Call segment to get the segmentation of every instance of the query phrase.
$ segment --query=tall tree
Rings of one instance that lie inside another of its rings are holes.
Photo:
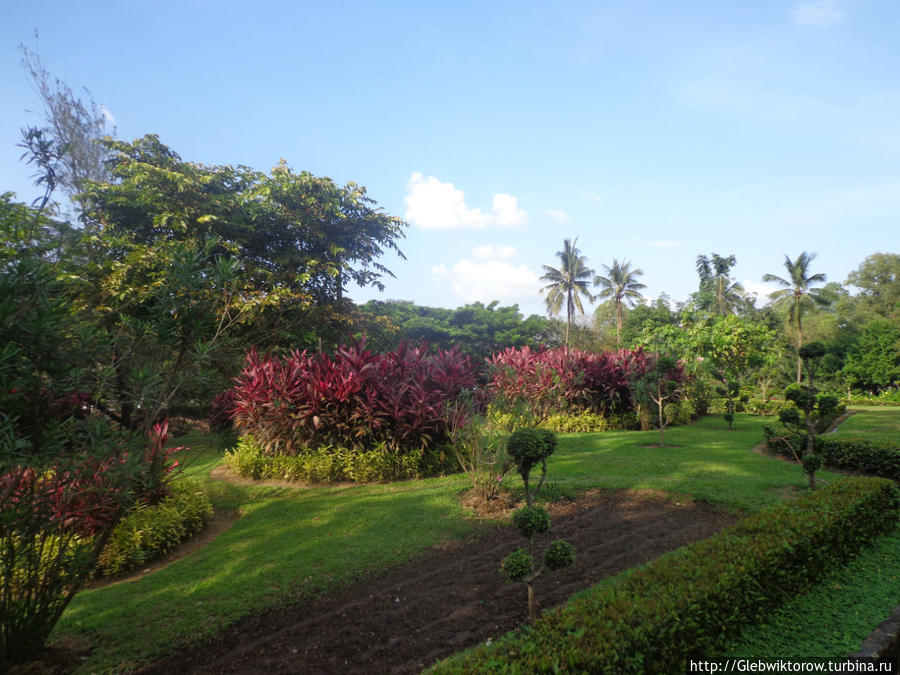
[[[46,141],[52,139],[60,156],[60,165],[57,171],[59,187],[71,198],[85,189],[87,181],[104,181],[110,178],[104,162],[110,157],[107,148],[99,143],[100,138],[116,133],[103,107],[95,102],[89,90],[84,89],[85,100],[78,96],[69,84],[50,75],[38,54],[21,45],[22,65],[35,84],[42,106],[41,113],[47,126],[39,130]]]
[[[772,274],[765,274],[762,281],[775,283],[785,287],[770,294],[774,306],[787,308],[789,312],[789,319],[795,325],[796,333],[797,365],[796,375],[797,385],[801,383],[802,369],[802,359],[799,353],[803,343],[802,317],[804,309],[810,305],[824,305],[828,301],[822,294],[823,289],[812,285],[826,282],[826,277],[823,273],[810,274],[810,265],[817,255],[803,251],[793,262],[786,253],[784,265],[788,273],[786,279]]]
[[[695,302],[699,308],[714,312],[719,315],[735,314],[740,306],[746,301],[743,287],[732,279],[730,275],[730,270],[736,263],[736,258],[733,254],[727,257],[712,253],[710,258],[704,255],[697,256],[696,267],[700,280],[699,290],[694,295]]]
[[[869,256],[853,271],[849,274],[846,283],[855,286],[860,289],[858,296],[864,308],[894,321],[900,319],[900,255],[893,253],[876,253]]]
[[[546,306],[550,315],[558,314],[565,302],[567,316],[565,346],[568,347],[570,330],[575,317],[575,309],[584,314],[581,296],[592,301],[592,295],[588,289],[588,284],[595,271],[587,267],[587,260],[576,246],[577,238],[573,241],[567,238],[564,242],[564,250],[556,252],[560,262],[560,268],[555,268],[547,265],[543,266],[545,273],[541,278],[549,284],[540,290],[546,295]]]
[[[594,286],[601,286],[603,290],[596,296],[606,300],[613,299],[616,313],[617,346],[621,348],[621,334],[624,318],[624,305],[632,306],[644,297],[639,291],[647,286],[637,281],[637,277],[643,275],[643,271],[639,269],[632,270],[629,261],[620,262],[614,258],[612,267],[604,265],[602,266],[607,276],[597,275],[594,279]]]

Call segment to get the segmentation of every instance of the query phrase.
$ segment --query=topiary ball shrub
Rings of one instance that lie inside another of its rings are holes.
[[[513,516],[513,522],[525,538],[529,539],[535,535],[546,532],[550,529],[551,521],[550,517],[547,511],[540,507],[524,507],[517,510]]]
[[[572,544],[564,540],[560,539],[552,542],[544,552],[543,558],[545,566],[552,571],[563,569],[573,565],[576,555],[576,549]]]
[[[506,577],[509,582],[517,582],[522,580],[529,576],[532,572],[532,556],[522,549],[516,549],[506,556],[501,564],[501,571]]]
[[[507,445],[508,451],[518,467],[520,474],[524,477],[528,475],[533,467],[551,455],[556,450],[556,437],[554,432],[546,429],[537,429],[523,428],[515,431],[510,435]]]

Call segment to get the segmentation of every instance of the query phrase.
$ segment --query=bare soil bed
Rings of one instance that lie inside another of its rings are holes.
[[[505,583],[498,570],[502,557],[525,542],[518,531],[506,525],[467,541],[455,542],[429,552],[415,560],[365,578],[360,581],[316,599],[246,618],[213,640],[190,648],[148,668],[146,673],[413,673],[456,651],[499,636],[523,623],[527,617],[525,585]],[[565,601],[570,595],[598,581],[693,541],[706,538],[738,518],[714,506],[649,493],[593,491],[576,501],[552,506],[553,528],[539,541],[538,552],[552,539],[565,538],[579,549],[575,567],[539,578],[536,595],[542,609]]]

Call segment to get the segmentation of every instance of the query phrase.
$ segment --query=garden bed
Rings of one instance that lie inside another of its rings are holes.
[[[245,619],[207,644],[199,645],[151,667],[149,673],[226,672],[293,672],[340,673],[415,672],[454,652],[501,635],[523,622],[528,617],[524,586],[505,583],[498,570],[500,559],[524,541],[513,527],[499,527],[488,535],[436,549],[416,560],[363,580],[317,599]],[[577,501],[551,507],[553,518],[552,538],[563,537],[578,547],[575,567],[541,578],[536,591],[541,608],[563,602],[573,593],[607,577],[695,540],[703,539],[736,520],[736,516],[706,504],[664,497],[651,493],[593,491]]]

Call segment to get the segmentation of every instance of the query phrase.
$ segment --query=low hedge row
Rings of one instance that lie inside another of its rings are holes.
[[[233,472],[245,478],[257,479],[268,479],[322,483],[345,481],[372,482],[414,478],[460,471],[453,453],[440,449],[425,451],[420,449],[396,453],[383,445],[369,451],[362,451],[337,447],[331,447],[308,451],[295,455],[267,455],[251,435],[241,437],[234,449],[225,455],[226,463]]]
[[[98,563],[98,575],[109,576],[139,568],[149,562],[168,553],[183,541],[203,530],[212,518],[213,508],[209,499],[197,483],[182,478],[172,484],[172,494],[153,506],[139,505],[119,522],[101,554]]]
[[[823,573],[853,556],[867,541],[893,529],[897,524],[900,495],[895,485],[886,479],[853,477],[760,512],[706,540],[685,547],[579,594],[565,605],[548,610],[529,628],[454,656],[434,666],[432,673],[682,672],[686,658],[710,656],[745,624],[754,623],[767,611],[816,583]]]
[[[815,440],[815,452],[822,458],[824,466],[828,468],[847,471],[858,471],[868,474],[900,481],[900,449],[896,446],[884,445],[873,442],[823,436],[818,436]],[[794,458],[794,453],[788,445],[788,441],[797,453],[802,455],[805,445],[805,437],[801,435],[792,436],[786,441],[767,426],[764,430],[769,448],[787,457]]]

